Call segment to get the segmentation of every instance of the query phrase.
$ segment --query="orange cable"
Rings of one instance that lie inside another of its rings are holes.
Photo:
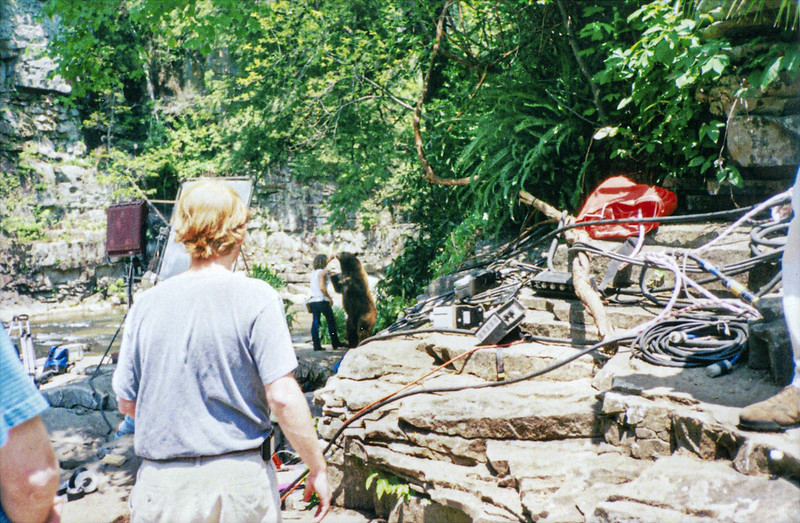
[[[375,405],[384,401],[404,391],[418,383],[432,374],[457,361],[482,349],[498,348],[502,345],[484,345],[478,346],[457,356],[438,366],[422,376],[407,384],[401,388],[377,400],[362,408],[348,419],[344,424],[346,425],[359,417],[364,412]],[[303,482],[302,480],[309,472],[308,468],[296,482],[280,499],[281,503]],[[501,346],[506,347],[517,343],[520,341],[517,341]]]

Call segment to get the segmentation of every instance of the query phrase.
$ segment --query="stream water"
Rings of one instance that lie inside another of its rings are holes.
[[[35,318],[30,320],[30,330],[35,352],[37,357],[46,357],[51,346],[78,343],[86,344],[85,352],[89,354],[100,354],[104,353],[113,339],[113,345],[109,352],[118,351],[122,330],[114,340],[115,333],[120,326],[124,316],[124,312],[110,312],[89,314],[83,313],[65,314],[53,319]],[[17,332],[12,329],[10,333],[15,340]]]
[[[37,358],[46,357],[51,346],[75,343],[82,343],[88,345],[85,349],[87,354],[103,354],[114,339],[110,352],[118,351],[122,334],[120,327],[124,317],[124,310],[111,312],[97,313],[71,313],[61,314],[56,318],[51,319],[41,318],[32,318],[30,322],[30,330]],[[302,314],[297,314],[295,323],[292,327],[292,337],[295,344],[309,341],[310,315]],[[17,343],[17,334],[16,330],[10,330],[11,338]],[[119,334],[114,338],[119,328]]]

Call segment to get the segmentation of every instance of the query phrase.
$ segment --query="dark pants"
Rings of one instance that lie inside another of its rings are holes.
[[[308,303],[312,314],[312,318],[311,333],[314,350],[323,350],[320,341],[319,333],[320,321],[320,316],[324,315],[327,325],[328,330],[332,343],[334,349],[341,347],[336,328],[336,322],[331,305],[327,300]]]

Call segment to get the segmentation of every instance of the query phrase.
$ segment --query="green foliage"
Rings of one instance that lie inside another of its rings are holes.
[[[606,54],[605,69],[595,75],[595,81],[605,89],[604,102],[614,105],[613,116],[619,123],[614,128],[610,157],[632,161],[661,179],[667,175],[694,176],[707,173],[713,166],[721,145],[720,140],[725,123],[711,118],[694,95],[696,89],[710,88],[729,72],[731,44],[724,40],[704,40],[699,33],[703,21],[683,18],[673,7],[672,3],[664,0],[647,4],[627,16],[625,31],[633,31],[638,38],[631,47],[623,40],[613,39],[611,44],[603,45]],[[598,27],[586,28],[581,33],[584,38],[597,39]],[[603,135],[595,134],[595,140],[603,140]],[[664,165],[670,166],[670,171],[664,172]]]
[[[330,376],[330,372],[326,370],[321,370],[315,373],[312,369],[305,372],[296,372],[295,376],[303,392],[311,392],[323,387]],[[315,417],[315,424],[317,420]]]
[[[319,505],[319,497],[317,493],[316,492],[312,494],[312,495],[305,507],[305,510],[309,510],[313,509]]]
[[[474,248],[483,231],[487,224],[487,219],[473,214],[469,216],[452,230],[444,243],[440,245],[438,254],[431,263],[431,271],[434,278],[449,274],[458,270],[464,261],[474,254]]]
[[[124,278],[118,278],[115,280],[111,281],[105,289],[104,293],[106,297],[110,297],[114,296],[125,299],[126,294],[127,290]]]
[[[20,154],[18,167],[16,172],[8,171],[0,171],[0,231],[22,243],[43,239],[47,231],[56,219],[51,210],[40,206],[35,195],[29,195],[30,190],[37,191],[45,190],[46,186],[30,163],[38,158],[32,147],[26,147]]]
[[[332,309],[336,325],[336,331],[341,340],[344,338],[345,331],[346,317],[345,312],[342,308],[333,306]],[[322,344],[333,344],[327,327],[327,321],[324,316],[321,317],[320,332],[320,340]]]
[[[724,144],[726,121],[712,117],[696,94],[710,91],[728,74],[749,75],[750,84],[758,89],[763,89],[776,81],[781,71],[792,71],[796,76],[800,58],[796,43],[775,45],[755,60],[744,63],[734,63],[733,43],[723,38],[705,38],[702,31],[713,21],[711,17],[688,18],[674,7],[674,1],[660,0],[645,4],[627,17],[625,26],[586,25],[580,33],[583,38],[595,41],[612,36],[601,45],[606,56],[604,69],[593,77],[607,94],[603,100],[616,106],[612,114],[617,123],[594,134],[595,141],[608,138],[609,157],[632,161],[644,170],[662,179],[667,176],[692,177],[714,175],[719,182],[742,185],[742,176],[734,165],[726,163],[720,152]],[[636,39],[632,45],[627,44],[623,34],[631,31]],[[747,93],[744,88],[734,94],[740,96]]]
[[[368,491],[374,483],[378,500],[381,500],[384,495],[389,495],[398,499],[402,498],[404,502],[408,502],[413,495],[408,483],[402,482],[396,475],[387,475],[381,471],[375,471],[368,476],[366,480],[365,486]]]
[[[782,74],[787,74],[791,77],[796,76],[800,65],[800,49],[796,42],[777,43],[762,41],[766,51],[758,55],[748,64],[748,68],[752,70],[748,78],[751,89],[745,89],[740,93],[746,96],[754,96],[780,80]]]
[[[285,287],[286,283],[277,274],[272,268],[265,264],[255,264],[250,270],[250,276],[254,278],[262,280],[270,284],[273,288],[278,289]]]
[[[780,0],[778,7],[778,11],[775,20],[767,19],[763,13],[766,9],[767,5],[767,0],[734,0],[728,4],[728,8],[725,14],[726,18],[732,18],[746,16],[752,16],[754,22],[761,22],[772,23],[777,27],[782,27],[785,29],[796,29],[798,22],[798,4],[796,0]]]
[[[436,255],[437,249],[430,235],[423,232],[418,236],[406,240],[403,251],[386,270],[384,279],[378,283],[376,291],[379,306],[385,302],[388,297],[396,297],[403,301],[411,301],[424,290],[424,286],[431,279],[432,273],[430,267],[430,262]]]
[[[501,89],[492,89],[484,93],[482,101],[493,108],[489,113],[474,117],[472,142],[463,149],[456,165],[464,173],[470,173],[479,179],[471,185],[476,213],[486,212],[491,224],[502,224],[512,215],[516,196],[523,189],[538,195],[555,206],[575,205],[580,194],[580,186],[558,181],[574,180],[584,169],[581,154],[587,144],[585,137],[585,123],[569,117],[556,101],[550,100],[545,92],[532,90],[527,85],[509,82]]]
[[[255,264],[250,270],[250,277],[262,280],[268,283],[275,289],[279,289],[285,287],[286,283],[272,268],[265,264]],[[292,304],[287,301],[284,301],[284,311],[288,326],[292,329],[296,321],[295,312],[290,310]]]
[[[27,214],[18,214],[14,211],[0,218],[0,230],[21,242],[25,243],[44,238],[46,227],[35,215]]]
[[[733,1],[707,15],[697,13],[698,1],[676,0],[586,2],[539,0],[453,2],[448,9],[437,56],[430,62],[441,3],[397,0],[283,0],[243,3],[230,0],[138,0],[134,2],[47,0],[46,14],[62,18],[52,49],[59,59],[59,74],[73,85],[73,101],[81,112],[95,160],[119,199],[142,196],[173,197],[181,179],[209,173],[247,175],[269,184],[272,174],[289,170],[294,180],[333,183],[337,190],[326,199],[332,215],[331,227],[375,228],[379,212],[389,209],[397,218],[418,224],[418,232],[387,272],[378,289],[379,325],[386,324],[436,276],[457,269],[479,241],[514,232],[525,217],[515,201],[523,188],[555,206],[574,211],[589,189],[609,174],[627,173],[651,183],[673,177],[741,184],[743,176],[725,157],[726,115],[712,116],[705,95],[732,76],[748,79],[734,95],[745,97],[796,76],[800,59],[795,34],[781,28],[794,27],[798,8],[793,0],[780,0],[773,36],[732,40],[715,35],[711,22],[729,17],[754,16],[765,2]],[[437,177],[469,179],[468,186],[441,187],[424,180],[411,127],[423,77],[427,79],[420,120],[422,148]],[[764,52],[744,61],[737,53],[743,45],[764,45]],[[0,190],[9,193],[26,180],[3,175]],[[3,222],[27,235],[37,235],[36,227]],[[560,7],[565,7],[572,31],[567,31]]]
[[[374,334],[382,331],[395,323],[398,318],[405,308],[411,305],[414,301],[405,299],[399,296],[391,296],[379,291],[376,294],[376,301],[377,315],[376,324],[373,330]]]

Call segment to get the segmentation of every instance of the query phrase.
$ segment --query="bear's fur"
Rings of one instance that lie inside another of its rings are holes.
[[[354,348],[362,341],[370,336],[375,325],[377,316],[377,312],[374,301],[369,288],[366,273],[357,257],[353,253],[343,252],[338,255],[341,268],[341,274],[331,276],[334,290],[342,295],[343,306],[346,314],[346,334],[349,347]]]

